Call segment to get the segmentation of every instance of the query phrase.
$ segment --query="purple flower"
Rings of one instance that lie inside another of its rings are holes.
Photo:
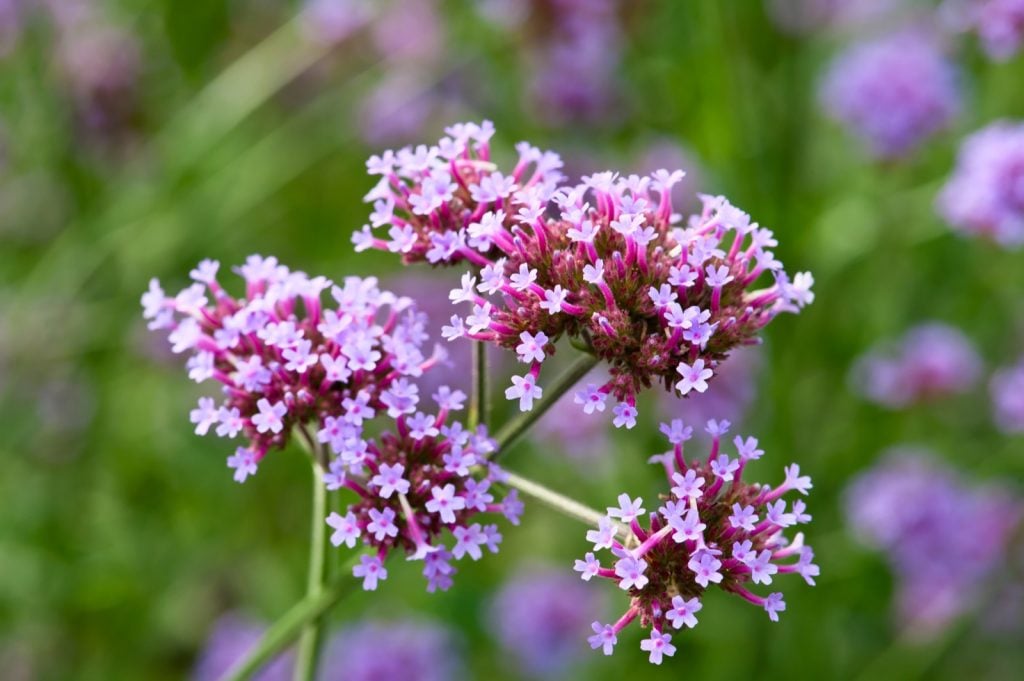
[[[892,409],[906,407],[918,402],[935,399],[967,391],[977,382],[981,369],[981,361],[969,340],[958,329],[941,323],[931,322],[912,328],[900,340],[875,347],[855,363],[851,376],[854,386],[871,400]]]
[[[236,613],[229,613],[220,617],[214,625],[190,677],[194,681],[218,681],[255,646],[265,631],[264,625]],[[286,681],[291,679],[293,653],[289,651],[278,656],[266,664],[252,677],[253,681]]]
[[[600,614],[602,604],[593,591],[559,569],[530,566],[517,569],[510,580],[503,585],[496,595],[489,609],[490,626],[502,648],[516,660],[526,673],[533,677],[566,678],[570,669],[581,657],[580,636],[594,618]]]
[[[327,642],[317,681],[378,681],[386,679],[401,679],[411,681],[456,681],[463,678],[461,652],[452,632],[428,620],[372,620],[357,623],[340,631]]]
[[[758,595],[747,588],[748,584],[772,584],[776,575],[798,573],[811,585],[820,572],[801,532],[789,539],[782,533],[787,527],[810,519],[794,501],[794,512],[788,513],[782,496],[793,490],[805,491],[811,487],[795,465],[787,469],[785,482],[775,487],[742,481],[743,465],[729,458],[683,459],[678,443],[675,450],[657,458],[674,486],[657,515],[652,515],[647,527],[640,525],[641,501],[621,494],[618,508],[609,508],[608,516],[617,516],[630,525],[615,525],[609,517],[602,518],[600,530],[587,532],[587,540],[595,543],[595,551],[609,548],[616,559],[612,567],[603,564],[590,552],[575,567],[588,582],[593,576],[610,580],[629,593],[630,604],[624,615],[613,625],[593,624],[595,635],[589,639],[593,648],[604,647],[605,654],[610,654],[618,633],[634,620],[652,632],[641,648],[650,653],[650,662],[658,664],[675,650],[664,630],[696,626],[704,591],[714,585],[765,610],[773,622],[785,607],[781,594]],[[729,481],[713,472],[716,463],[719,471],[729,470],[733,477]],[[714,480],[707,490],[699,490],[705,480]]]
[[[559,156],[524,143],[517,145],[519,160],[510,173],[498,170],[490,160],[490,123],[452,125],[437,145],[389,151],[370,159],[368,170],[381,178],[366,200],[387,203],[390,227],[414,232],[415,244],[403,254],[404,263],[426,261],[439,233],[469,234],[470,238],[444,263],[479,266],[481,275],[465,274],[461,287],[452,291],[452,301],[469,307],[444,330],[446,338],[485,341],[513,351],[532,366],[527,376],[516,376],[505,394],[525,411],[540,397],[539,375],[552,343],[567,335],[610,365],[609,380],[586,394],[589,410],[599,410],[597,391],[629,406],[613,410],[619,426],[632,425],[637,394],[654,384],[676,385],[682,394],[705,392],[719,362],[734,348],[753,343],[760,330],[781,312],[795,312],[813,300],[811,275],[801,273],[790,279],[770,249],[778,244],[772,235],[721,196],[701,196],[701,211],[685,220],[673,210],[672,191],[683,179],[682,171],[657,170],[649,176],[593,173],[574,186],[564,182]],[[387,241],[378,239],[374,247],[387,248]]]
[[[904,31],[853,46],[835,60],[826,77],[821,94],[822,101],[829,114],[867,144],[871,154],[881,158],[906,156],[929,137],[948,127],[960,108],[960,98],[955,70],[943,54],[935,38],[918,31]]]
[[[1016,248],[1024,243],[1024,122],[998,121],[968,136],[962,143],[957,159],[957,165],[938,197],[938,208],[954,229],[964,234],[987,238],[1005,247]]]
[[[952,13],[957,13],[959,28],[976,32],[987,55],[992,59],[998,61],[1007,61],[1019,51],[1024,40],[1024,3],[1020,0],[961,0],[948,3],[952,8]]]
[[[1010,434],[1024,433],[1024,357],[1016,365],[1001,369],[994,374],[990,382],[990,391],[994,409],[995,422],[1003,432]]]
[[[959,615],[980,605],[978,596],[1004,566],[1009,542],[1024,517],[1024,501],[995,485],[970,485],[953,470],[941,464],[934,454],[925,450],[904,448],[890,451],[872,468],[853,480],[845,494],[847,521],[856,535],[869,546],[883,552],[896,576],[898,612],[902,625],[921,638],[939,633]],[[818,573],[801,565],[800,574],[813,578]]]

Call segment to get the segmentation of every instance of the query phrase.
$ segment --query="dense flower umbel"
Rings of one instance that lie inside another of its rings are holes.
[[[406,552],[409,560],[423,560],[429,591],[449,589],[456,570],[450,561],[468,556],[478,561],[487,550],[495,554],[502,539],[497,526],[470,521],[483,512],[501,512],[515,525],[523,509],[515,490],[509,491],[499,503],[493,483],[502,481],[502,471],[486,458],[498,448],[482,426],[475,434],[466,430],[460,422],[448,422],[449,412],[462,408],[467,396],[443,386],[432,396],[438,411],[421,411],[417,385],[400,380],[380,395],[378,421],[394,419],[375,440],[365,437],[358,429],[340,419],[327,421],[317,437],[336,453],[326,477],[328,489],[347,487],[360,497],[341,514],[333,511],[325,521],[333,530],[331,543],[353,547],[359,539],[374,553],[362,556],[352,573],[363,580],[364,590],[375,590],[378,582],[388,576],[383,562],[392,551]],[[455,541],[449,550],[438,540],[447,528]],[[483,467],[487,474],[479,480],[473,473]]]
[[[368,161],[369,172],[383,176],[367,198],[375,203],[371,223],[353,237],[358,250],[375,247],[403,254],[404,261],[452,264],[467,261],[481,269],[479,274],[467,273],[449,298],[472,308],[467,317],[454,316],[444,335],[488,341],[513,350],[530,369],[505,392],[527,412],[543,391],[537,383],[542,363],[554,350],[554,341],[566,334],[610,364],[608,382],[585,388],[587,411],[603,411],[609,394],[621,402],[612,410],[618,426],[634,426],[636,394],[656,382],[683,395],[705,391],[717,365],[735,346],[756,343],[758,331],[782,311],[795,311],[813,300],[811,275],[802,272],[791,282],[769,248],[776,245],[772,232],[751,222],[749,216],[721,197],[703,196],[703,210],[682,226],[672,207],[671,188],[682,179],[682,172],[657,171],[651,177],[598,172],[574,186],[562,184],[559,157],[521,142],[518,163],[507,176],[490,163],[490,123],[454,125],[436,146],[387,152]],[[773,280],[767,287],[751,291],[762,275]],[[387,240],[377,235],[374,229],[388,225]]]
[[[590,645],[611,655],[619,632],[635,619],[651,633],[640,645],[654,665],[675,653],[668,630],[696,626],[703,593],[713,584],[764,609],[773,622],[778,620],[778,613],[786,608],[780,592],[760,596],[747,589],[749,583],[771,585],[776,575],[797,572],[812,586],[819,572],[810,547],[804,545],[802,532],[789,541],[781,535],[783,530],[812,520],[802,499],[793,500],[789,509],[782,497],[791,490],[806,495],[812,484],[795,463],[786,469],[785,482],[774,488],[740,480],[746,463],[763,455],[755,438],[734,438],[735,455],[723,451],[721,442],[726,430],[721,422],[709,421],[706,428],[713,438],[708,459],[686,461],[682,448],[693,432],[678,419],[661,427],[674,449],[651,460],[665,466],[671,493],[660,495],[660,508],[650,514],[647,528],[640,524],[646,512],[642,499],[619,495],[619,507],[609,507],[597,530],[588,532],[587,539],[594,542],[594,550],[610,549],[613,557],[608,565],[602,565],[592,552],[574,566],[588,582],[593,576],[610,579],[630,595],[630,606],[615,624],[594,623]],[[629,537],[625,544],[618,540],[625,535]]]
[[[174,353],[191,353],[187,365],[190,378],[200,383],[211,379],[221,384],[225,400],[218,405],[212,397],[203,397],[190,415],[197,434],[234,438],[241,435],[248,443],[227,460],[238,483],[255,473],[259,462],[270,449],[285,447],[294,428],[318,430],[332,424],[358,431],[363,421],[382,408],[381,392],[404,384],[403,377],[416,377],[441,358],[441,353],[425,358],[420,348],[426,338],[424,316],[416,312],[411,301],[378,289],[376,279],[347,278],[340,287],[323,277],[312,278],[279,264],[276,258],[253,255],[236,271],[246,280],[246,297],[234,298],[217,282],[218,263],[206,260],[190,273],[195,283],[172,297],[166,296],[155,278],[141,300],[150,329],[167,331]],[[329,289],[337,307],[325,309],[321,303],[321,293]]]
[[[882,158],[898,157],[909,153],[928,137],[947,127],[959,109],[959,96],[954,69],[943,55],[934,39],[919,32],[902,32],[853,47],[837,59],[827,75],[822,94],[824,105],[832,117],[847,127],[867,144],[872,154]]]
[[[1024,433],[1024,357],[1015,365],[1001,369],[994,374],[990,383],[990,392],[995,411],[994,417],[997,425],[1006,433],[1017,434]]]
[[[851,377],[858,390],[871,400],[890,408],[901,408],[922,401],[965,392],[975,385],[981,372],[982,363],[970,341],[959,329],[937,322],[931,322],[912,328],[896,343],[873,349],[855,364]]]
[[[992,124],[966,138],[960,148],[956,168],[939,196],[939,209],[955,229],[963,233],[986,237],[1004,246],[1017,247],[1024,243],[1024,123],[1001,121]]]
[[[996,485],[971,487],[954,471],[942,465],[933,452],[903,449],[890,452],[872,469],[863,473],[852,482],[846,494],[847,521],[866,543],[884,552],[897,578],[899,619],[916,636],[933,634],[947,625],[958,615],[979,604],[980,593],[992,583],[1005,562],[1008,542],[1024,516],[1024,503]]]

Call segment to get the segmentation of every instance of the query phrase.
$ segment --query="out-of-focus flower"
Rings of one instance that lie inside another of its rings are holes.
[[[1005,247],[1018,247],[1024,243],[1024,124],[1000,120],[967,137],[962,144],[958,156],[957,165],[938,198],[939,209],[955,229],[963,233],[986,237]]]
[[[786,467],[784,481],[775,487],[741,481],[746,463],[763,455],[755,438],[734,438],[735,456],[721,449],[724,427],[716,427],[707,460],[685,460],[683,448],[692,431],[677,420],[661,426],[673,449],[651,460],[664,465],[671,493],[659,495],[664,504],[647,516],[642,499],[620,494],[618,507],[608,507],[608,514],[586,538],[594,543],[594,551],[611,550],[613,561],[606,567],[590,552],[574,566],[585,582],[595,577],[608,578],[629,594],[629,608],[613,625],[594,622],[590,645],[610,656],[621,630],[635,619],[651,636],[640,644],[654,665],[676,652],[669,630],[696,626],[703,594],[713,584],[764,609],[773,622],[786,607],[781,592],[760,596],[747,589],[748,583],[770,585],[779,574],[798,573],[812,586],[820,571],[799,531],[790,542],[782,531],[810,521],[803,499],[795,499],[788,508],[783,496],[793,490],[805,496],[812,486],[810,477],[801,475],[797,464]]]
[[[21,34],[23,19],[22,13],[21,0],[0,0],[0,58],[6,56],[16,44]]]
[[[1024,40],[1024,0],[947,0],[942,7],[943,16],[954,29],[976,33],[986,54],[992,59],[998,61],[1008,60],[1019,51]]]
[[[395,679],[414,681],[455,681],[463,677],[461,657],[453,635],[446,629],[436,624],[425,621],[408,620],[404,621],[372,621],[356,624],[339,632],[328,643],[320,666],[319,681],[381,681]]]
[[[367,24],[376,15],[373,0],[305,0],[301,16],[303,30],[310,39],[329,44],[340,43]]]
[[[374,247],[401,254],[405,263],[455,264],[467,261],[482,268],[478,276],[467,272],[449,298],[472,308],[468,317],[453,316],[444,337],[484,340],[514,351],[529,368],[524,376],[515,376],[505,395],[527,412],[544,391],[537,381],[542,363],[553,351],[553,342],[564,335],[584,344],[610,365],[610,379],[599,389],[627,406],[610,409],[618,426],[633,427],[636,394],[657,382],[684,395],[705,392],[718,364],[737,346],[758,343],[758,331],[781,312],[794,312],[813,301],[811,274],[800,273],[791,281],[772,252],[775,237],[722,197],[702,196],[703,209],[682,227],[682,217],[673,211],[671,192],[684,173],[660,170],[648,176],[594,173],[575,186],[562,184],[560,157],[520,142],[518,163],[507,176],[490,161],[491,124],[453,125],[437,146],[408,148],[370,158],[368,170],[382,179],[366,198],[375,205],[368,225],[352,237],[358,251]],[[765,288],[750,290],[762,279],[770,280]],[[374,231],[387,226],[387,240]]]
[[[868,399],[892,409],[903,408],[918,402],[940,398],[968,391],[977,383],[982,369],[982,362],[968,338],[957,328],[939,322],[930,322],[913,328],[895,343],[889,343],[871,350],[855,364],[851,376],[854,386]]]
[[[197,662],[192,675],[193,681],[220,681],[233,666],[240,661],[259,640],[265,631],[265,626],[259,623],[235,613],[230,613],[221,617],[215,625]],[[286,681],[291,678],[291,670],[293,666],[292,653],[287,651],[265,665],[252,677],[254,681]]]
[[[882,158],[906,156],[929,137],[947,127],[960,109],[956,72],[944,55],[936,38],[921,31],[904,31],[853,46],[835,60],[827,74],[821,94],[823,104],[829,114],[864,142],[872,155]]]
[[[1024,505],[1004,489],[994,485],[969,486],[954,471],[939,463],[934,455],[926,450],[904,448],[891,451],[876,465],[853,480],[845,495],[847,519],[854,532],[871,547],[884,552],[898,580],[898,613],[901,624],[914,635],[923,637],[937,633],[958,616],[980,604],[979,597],[1004,560],[1008,540],[1024,515]]]
[[[659,411],[668,419],[680,417],[689,423],[702,424],[716,418],[724,419],[734,424],[741,424],[756,395],[756,380],[764,359],[758,346],[740,347],[730,354],[729,361],[721,363],[714,382],[709,387],[708,392],[692,395],[683,401],[673,394],[663,394],[659,396]]]
[[[560,569],[529,567],[521,570],[497,592],[490,609],[491,627],[502,647],[516,659],[524,671],[533,677],[552,678],[563,678],[584,650],[580,645],[580,632],[586,630],[590,622],[601,615],[599,599],[594,592]]]
[[[75,2],[52,2],[48,4],[56,29],[56,64],[73,101],[78,124],[93,135],[108,142],[122,140],[135,123],[138,116],[138,97],[137,87],[141,71],[141,49],[135,37],[111,21],[93,3]]]
[[[788,33],[800,34],[827,29],[855,29],[882,19],[904,4],[904,0],[858,0],[854,3],[847,0],[766,0],[766,8],[769,16],[778,28]]]
[[[998,370],[993,376],[990,383],[990,391],[994,409],[994,419],[999,428],[1007,433],[1014,434],[1024,433],[1024,357],[1015,365]]]
[[[412,63],[417,62],[434,61],[441,57],[444,49],[445,33],[435,0],[393,0],[388,3],[371,27],[371,35],[378,53],[391,61]]]

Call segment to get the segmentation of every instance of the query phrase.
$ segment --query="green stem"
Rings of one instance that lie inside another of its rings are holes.
[[[480,423],[487,425],[487,411],[488,407],[487,390],[487,367],[486,344],[481,341],[475,341],[472,346],[473,350],[473,379],[470,404],[468,415],[468,427],[473,431]]]
[[[358,583],[350,574],[350,567],[357,561],[360,554],[355,553],[333,580],[324,585],[316,596],[308,596],[295,605],[270,627],[242,660],[238,661],[222,681],[243,681],[250,678],[265,664],[286,648],[295,638],[306,624],[319,618],[346,595],[355,589]]]
[[[525,432],[571,388],[598,363],[599,358],[589,354],[584,354],[550,384],[543,387],[543,397],[535,403],[532,410],[524,412],[506,423],[495,435],[499,448],[494,457],[495,459],[505,453]]]
[[[318,598],[325,589],[326,569],[326,519],[327,494],[321,464],[314,459],[312,463],[313,479],[313,490],[311,528],[311,542],[306,596],[307,600]],[[308,622],[301,635],[293,677],[294,681],[310,681],[314,677],[322,639],[322,618],[317,617]]]
[[[560,513],[595,528],[607,514],[601,512],[540,484],[509,471],[505,471],[506,478],[504,484],[516,489],[524,494],[533,498]],[[634,539],[631,531],[619,523],[614,523],[616,527],[616,534],[620,539],[628,544]]]

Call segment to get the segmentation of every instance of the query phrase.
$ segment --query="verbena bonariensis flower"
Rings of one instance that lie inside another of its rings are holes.
[[[960,108],[955,69],[943,54],[935,39],[918,31],[905,31],[853,46],[833,63],[823,84],[822,101],[829,114],[863,141],[873,156],[891,159],[908,154],[929,137],[948,126]]]
[[[403,377],[415,377],[444,357],[440,350],[426,358],[420,349],[426,338],[424,317],[415,310],[411,300],[378,289],[376,279],[348,277],[340,287],[324,278],[291,271],[272,257],[252,256],[237,271],[246,282],[245,298],[234,298],[218,282],[219,263],[205,259],[189,274],[195,283],[170,298],[154,278],[141,300],[150,329],[167,331],[174,353],[190,353],[187,365],[190,378],[198,383],[213,380],[220,384],[224,399],[219,405],[213,397],[202,397],[190,415],[196,434],[234,438],[240,435],[247,441],[227,461],[239,483],[254,473],[266,452],[286,446],[296,426],[311,445],[312,433],[335,424],[349,428],[347,433],[358,435],[363,421],[382,407],[382,392],[409,385]],[[337,307],[324,308],[320,294],[329,289]]]
[[[378,438],[369,440],[351,422],[341,418],[327,420],[317,437],[338,455],[330,462],[326,481],[329,489],[347,487],[360,497],[342,513],[332,512],[325,521],[333,530],[330,540],[336,546],[354,547],[358,540],[373,550],[353,568],[353,574],[363,580],[364,590],[376,590],[378,582],[388,577],[383,563],[392,551],[404,552],[410,560],[423,560],[428,591],[447,590],[457,569],[450,563],[466,556],[479,561],[485,550],[496,554],[502,538],[497,525],[472,522],[480,513],[502,513],[512,523],[517,525],[523,508],[514,489],[498,501],[495,483],[503,481],[502,471],[488,459],[498,446],[482,426],[475,432],[467,431],[459,421],[448,422],[449,412],[462,409],[467,395],[442,385],[433,396],[438,412],[420,410],[417,384],[400,379],[382,393],[365,418],[378,420],[391,419],[395,423],[381,426]],[[448,529],[455,541],[450,550],[441,543],[440,536]]]
[[[897,577],[899,618],[907,630],[919,636],[936,633],[965,611],[981,604],[982,592],[1001,567],[1011,535],[1021,521],[1024,504],[997,485],[970,486],[954,471],[939,462],[934,454],[925,450],[903,448],[889,452],[879,463],[853,480],[845,494],[847,521],[863,541],[884,553]]]
[[[1024,433],[1024,357],[1015,365],[1001,369],[994,374],[990,382],[990,389],[991,397],[995,410],[994,418],[1000,429],[1010,434]]]
[[[455,638],[449,630],[437,624],[423,620],[382,621],[362,622],[338,632],[328,643],[318,677],[319,681],[380,681],[394,679],[413,681],[453,681],[463,677],[461,657]]]
[[[521,142],[518,163],[506,176],[490,160],[491,123],[454,125],[436,146],[409,148],[372,157],[367,168],[382,179],[366,198],[375,204],[370,223],[352,237],[358,251],[376,247],[401,254],[405,263],[424,261],[437,265],[469,262],[481,272],[464,274],[461,287],[450,292],[450,300],[472,307],[468,317],[454,316],[444,336],[487,341],[512,350],[530,368],[505,393],[526,412],[543,393],[537,382],[543,361],[554,352],[554,342],[564,334],[609,363],[610,380],[586,388],[585,412],[603,411],[608,395],[621,402],[611,411],[617,426],[634,426],[636,394],[657,382],[684,395],[705,391],[717,365],[735,347],[758,342],[757,333],[780,312],[795,311],[813,300],[811,275],[801,272],[791,281],[770,249],[777,244],[771,231],[760,227],[722,197],[702,196],[703,210],[684,225],[673,209],[671,192],[683,172],[658,171],[649,176],[596,173],[576,185],[562,184],[560,157]],[[773,281],[766,287],[751,291],[765,277]],[[388,226],[386,240],[373,230]]]
[[[967,137],[961,145],[955,170],[943,189],[938,200],[939,209],[957,231],[986,237],[1006,247],[1018,247],[1024,243],[1024,123],[999,121]]]
[[[599,595],[561,570],[534,566],[520,570],[499,590],[490,608],[491,627],[503,648],[511,654],[531,677],[564,678],[571,665],[579,659],[581,650],[579,635],[602,612]]]
[[[634,620],[651,633],[640,645],[655,665],[675,652],[670,630],[696,626],[703,594],[713,584],[764,609],[773,622],[786,607],[781,592],[760,596],[747,589],[749,583],[771,585],[778,574],[798,573],[812,586],[820,571],[800,532],[790,541],[783,536],[783,530],[812,520],[802,499],[793,500],[788,509],[783,496],[793,490],[805,495],[813,485],[795,463],[785,469],[785,480],[775,488],[741,480],[746,463],[763,455],[756,439],[737,436],[733,441],[735,455],[723,452],[721,444],[727,428],[721,423],[708,423],[713,435],[708,458],[686,461],[682,448],[693,432],[678,419],[660,427],[674,449],[651,460],[664,465],[671,491],[658,497],[662,505],[649,515],[646,528],[642,524],[646,512],[642,499],[623,494],[587,538],[594,543],[594,552],[607,548],[613,556],[609,565],[603,565],[592,551],[574,565],[586,582],[595,576],[613,581],[631,597],[627,611],[613,624],[592,623],[594,634],[588,642],[610,656],[620,631]]]
[[[919,402],[943,397],[968,391],[976,384],[982,369],[982,362],[968,338],[957,328],[939,322],[931,322],[912,328],[897,342],[878,347],[870,351],[855,364],[852,377],[855,387],[869,399],[889,408],[903,408]]]

